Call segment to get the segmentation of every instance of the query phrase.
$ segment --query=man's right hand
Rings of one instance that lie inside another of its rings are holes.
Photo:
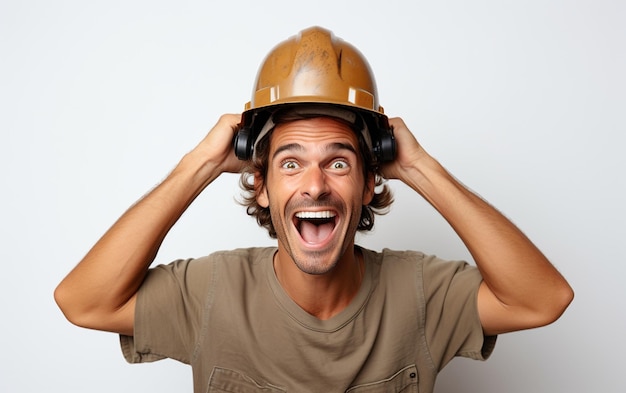
[[[247,163],[238,159],[234,153],[233,144],[233,140],[241,118],[240,114],[226,114],[221,116],[217,123],[212,129],[190,154],[195,154],[208,160],[206,163],[209,168],[216,168],[221,173],[227,172],[230,173],[240,173]]]

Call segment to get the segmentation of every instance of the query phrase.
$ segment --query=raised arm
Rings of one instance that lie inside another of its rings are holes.
[[[422,148],[400,118],[390,119],[397,140],[398,158],[384,168],[385,178],[401,180],[420,194],[449,222],[471,253],[483,277],[478,296],[478,309],[485,334],[490,335],[542,326],[551,323],[560,317],[573,298],[573,292],[568,283],[531,241],[512,223],[493,207],[458,182],[433,158]]]
[[[133,335],[134,314],[136,294],[165,236],[187,208],[206,186],[224,172],[239,172],[243,165],[236,157],[232,150],[232,141],[235,127],[240,120],[240,115],[224,115],[209,133],[192,151],[185,155],[176,167],[163,182],[126,211],[103,236],[55,290],[55,300],[69,321],[82,327],[115,332],[127,335]]]

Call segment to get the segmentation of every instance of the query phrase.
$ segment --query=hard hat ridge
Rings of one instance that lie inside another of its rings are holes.
[[[374,76],[366,59],[354,46],[337,37],[331,31],[318,27],[311,27],[275,46],[266,57],[258,71],[252,98],[245,106],[245,110],[257,110],[264,107],[289,103],[321,102],[325,103],[350,106],[380,113],[385,113],[378,103],[378,94]]]

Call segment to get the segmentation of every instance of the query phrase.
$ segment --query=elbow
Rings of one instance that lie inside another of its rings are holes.
[[[539,313],[539,319],[537,325],[542,326],[551,324],[557,321],[564,313],[574,299],[574,292],[567,282],[563,282],[563,284],[554,289],[552,296],[548,299],[546,301]]]
[[[61,283],[54,291],[54,297],[55,301],[67,320],[74,325],[84,328],[118,333],[129,336],[133,336],[134,314],[134,298],[118,308],[114,308],[106,306],[107,303],[88,301],[89,297],[82,292]]]
[[[67,320],[73,324],[78,325],[76,316],[71,305],[71,297],[68,292],[63,283],[61,283],[55,288],[54,295],[54,299],[57,305]]]
[[[79,301],[80,297],[71,292],[63,282],[54,290],[54,299],[57,305],[67,320],[76,326],[89,328],[89,324],[87,321],[87,317],[88,313],[84,311]]]
[[[569,306],[573,300],[575,295],[573,289],[566,281],[563,287],[561,291],[560,290],[559,302],[557,306],[558,314],[555,320],[559,318],[565,311]]]
[[[573,300],[574,296],[573,290],[565,280],[559,280],[548,285],[524,290],[525,295],[518,299],[518,303],[505,303],[495,297],[497,306],[489,307],[489,301],[485,301],[482,308],[481,321],[486,335],[494,335],[511,332],[542,327],[553,323],[561,317]],[[488,299],[489,295],[484,297]]]

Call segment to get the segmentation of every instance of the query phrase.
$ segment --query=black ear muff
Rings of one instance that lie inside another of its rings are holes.
[[[396,156],[396,143],[395,138],[393,134],[393,129],[389,128],[390,129],[380,129],[378,135],[378,139],[374,142],[373,151],[379,162],[383,163],[393,161]]]
[[[262,110],[260,111],[248,111],[243,113],[241,123],[239,124],[239,128],[233,139],[233,148],[236,156],[241,160],[246,161],[252,159],[255,143],[261,129],[270,118],[271,112]]]
[[[242,126],[238,131],[235,136],[233,141],[233,145],[236,156],[241,160],[249,160],[252,156],[254,139],[252,135],[252,128],[248,126]]]

